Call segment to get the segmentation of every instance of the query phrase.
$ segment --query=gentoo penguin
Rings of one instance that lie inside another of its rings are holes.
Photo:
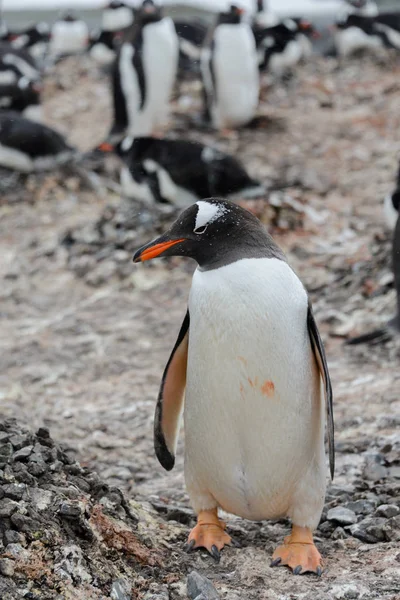
[[[25,48],[13,48],[10,43],[0,43],[0,84],[9,84],[16,81],[21,77],[25,77],[31,81],[39,81],[41,78],[41,73],[35,60]]]
[[[174,23],[179,40],[179,75],[183,76],[187,74],[197,74],[200,70],[200,62],[201,48],[206,38],[207,32],[207,26],[200,20],[175,20]]]
[[[400,208],[400,164],[399,167],[397,177],[396,188],[393,193],[386,196],[384,200],[384,215],[386,224],[389,229],[394,230],[399,216]]]
[[[303,56],[303,41],[298,39],[299,31],[298,23],[291,19],[285,19],[274,26],[261,30],[255,31],[256,41],[258,49],[258,63],[261,70],[266,69],[272,74],[277,77],[281,77],[289,72],[299,63]]]
[[[47,126],[31,121],[12,111],[0,111],[0,165],[8,168],[27,173],[34,171],[50,170],[56,166],[66,162],[72,158],[75,152],[66,142],[63,136]]]
[[[326,484],[324,428],[327,419],[331,476],[334,470],[334,441],[331,384],[324,350],[307,294],[301,282],[289,266],[283,253],[255,216],[238,206],[222,199],[210,198],[198,202],[184,211],[168,231],[138,250],[134,256],[135,263],[161,256],[187,256],[199,263],[193,277],[187,313],[163,375],[155,416],[155,451],[162,466],[168,470],[173,469],[180,418],[183,411],[185,428],[185,479],[188,493],[199,522],[189,535],[189,548],[206,547],[215,558],[231,539],[217,513],[219,508],[247,519],[258,520],[288,516],[292,519],[292,532],[272,555],[272,565],[289,565],[296,574],[308,571],[322,574],[322,559],[313,542],[312,532],[318,524],[323,508]]]
[[[133,136],[144,136],[153,134],[166,123],[168,114],[169,100],[177,73],[179,47],[177,35],[171,18],[162,16],[161,8],[156,6],[152,0],[145,0],[135,15],[135,20],[128,38],[122,45],[113,68],[113,78],[114,122],[110,135],[114,136],[123,132]]]
[[[17,33],[13,34],[10,39],[12,47],[17,48],[24,48],[28,50],[31,55],[40,66],[43,62],[47,52],[50,39],[50,28],[48,24],[44,22],[41,22],[37,24]]]
[[[0,109],[12,110],[20,113],[24,117],[34,121],[42,122],[42,112],[40,95],[41,91],[41,85],[37,82],[33,82],[23,76],[14,83],[9,84],[1,83],[1,76],[0,79]]]
[[[87,24],[82,20],[77,17],[69,10],[58,20],[53,25],[51,31],[51,38],[49,48],[49,53],[52,58],[56,58],[85,51],[88,45],[89,37],[89,32]]]
[[[299,42],[301,47],[301,56],[302,60],[308,59],[313,53],[313,45],[311,40],[314,39],[320,38],[319,32],[315,29],[313,25],[310,21],[300,18],[294,18],[293,20],[297,26],[296,38]]]
[[[89,55],[100,65],[105,65],[103,66],[111,65],[114,61],[116,57],[116,51],[115,32],[102,30],[91,35],[89,45]]]
[[[257,109],[259,96],[259,84],[258,61],[254,36],[250,26],[242,21],[243,10],[232,4],[229,12],[224,12],[219,14],[215,27],[201,53],[201,68],[206,106],[205,116],[210,119],[214,127],[218,129],[240,127],[250,122],[255,115]]]
[[[146,202],[169,202],[181,208],[186,207],[199,199],[213,194],[233,195],[249,198],[264,196],[266,191],[258,182],[250,177],[241,163],[234,157],[211,147],[194,141],[163,139],[149,137],[135,138],[126,137],[116,148],[117,153],[125,163],[121,171],[121,183],[124,195]],[[106,143],[103,150],[108,151],[113,149],[112,145]]]
[[[133,23],[134,17],[134,13],[132,8],[119,0],[112,0],[104,9],[102,13],[101,26],[102,31],[115,32],[121,31],[128,28]]]

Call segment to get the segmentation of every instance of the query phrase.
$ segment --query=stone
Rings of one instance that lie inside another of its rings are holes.
[[[117,579],[119,580],[114,581],[111,588],[110,596],[111,600],[131,600],[131,595],[128,583],[122,579]]]
[[[387,539],[385,528],[386,524],[386,519],[383,518],[367,517],[365,519],[358,523],[351,525],[350,528],[351,535],[364,542],[369,543],[375,543],[388,540]]]
[[[353,524],[357,522],[357,517],[355,513],[351,510],[342,506],[338,506],[333,508],[328,511],[327,516],[328,521],[335,521],[343,525],[349,525]]]
[[[14,561],[6,558],[2,558],[4,559],[0,559],[0,573],[4,576],[8,577],[12,577],[14,574]]]
[[[384,456],[379,453],[372,453],[366,456],[365,462],[363,470],[363,474],[364,478],[373,481],[378,481],[387,477],[388,471],[384,464]]]
[[[47,509],[51,504],[53,496],[52,492],[48,490],[44,490],[39,488],[30,488],[28,492],[32,503],[38,511],[42,511]]]
[[[14,462],[19,461],[26,462],[29,457],[32,453],[33,447],[32,445],[28,445],[15,452],[13,456]]]
[[[389,541],[393,541],[400,542],[400,515],[393,517],[386,521],[384,528],[385,534]]]
[[[9,438],[9,440],[13,447],[17,451],[30,444],[31,440],[30,441],[30,436],[24,435],[14,435]]]
[[[18,504],[14,501],[6,499],[2,500],[0,500],[0,518],[4,518],[9,517],[18,509]]]
[[[65,502],[63,502],[60,507],[59,510],[59,514],[63,517],[69,519],[75,520],[80,518],[81,514],[81,509],[79,505]]]
[[[387,518],[395,517],[395,516],[399,515],[400,511],[399,507],[393,504],[384,504],[379,506],[376,510],[376,514],[379,516]]]
[[[6,497],[10,498],[10,499],[18,501],[21,500],[26,486],[22,483],[13,483],[3,486],[3,488],[2,488]]]
[[[4,536],[4,541],[5,545],[10,544],[19,544],[24,545],[26,544],[26,540],[25,535],[21,533],[10,529],[5,531]]]
[[[353,513],[365,515],[372,514],[374,511],[376,506],[376,502],[368,500],[360,499],[362,500],[358,500],[346,503],[346,508],[347,508],[355,512]]]
[[[219,596],[214,586],[210,580],[196,571],[189,572],[187,579],[187,591],[188,595],[191,600],[199,600],[199,596],[203,595],[205,600],[218,600]]]

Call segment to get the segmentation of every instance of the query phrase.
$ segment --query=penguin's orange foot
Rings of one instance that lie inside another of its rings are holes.
[[[220,551],[226,544],[229,545],[233,542],[231,538],[225,531],[226,526],[224,522],[218,519],[216,510],[210,511],[201,511],[198,516],[198,523],[191,531],[188,538],[187,549],[189,551],[202,547],[207,549],[210,554],[218,561],[220,558]]]
[[[307,572],[315,572],[319,577],[322,573],[323,568],[321,555],[314,544],[311,531],[309,529],[296,526],[293,526],[291,535],[285,538],[284,543],[276,549],[272,557],[271,566],[282,566],[286,565],[290,567],[295,575],[301,574]]]

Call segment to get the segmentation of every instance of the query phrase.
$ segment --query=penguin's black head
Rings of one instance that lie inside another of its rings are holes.
[[[243,9],[232,3],[228,12],[220,13],[218,21],[219,24],[237,24],[241,22],[244,11]]]
[[[253,214],[241,207],[224,199],[214,198],[209,198],[197,202],[185,210],[173,224],[170,229],[159,237],[138,249],[133,258],[133,262],[143,262],[159,256],[184,256],[192,258],[205,270],[219,267],[243,258],[267,257],[272,256],[284,258],[281,252],[258,219]]]
[[[136,15],[136,19],[143,25],[144,25],[158,21],[162,18],[162,11],[160,7],[155,4],[153,0],[144,0]]]

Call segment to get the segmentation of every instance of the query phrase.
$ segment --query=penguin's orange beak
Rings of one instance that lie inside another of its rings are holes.
[[[167,250],[173,246],[186,240],[182,238],[183,239],[171,240],[158,243],[151,243],[141,248],[134,254],[133,258],[133,262],[143,262],[160,256]],[[157,242],[157,240],[154,241]]]

